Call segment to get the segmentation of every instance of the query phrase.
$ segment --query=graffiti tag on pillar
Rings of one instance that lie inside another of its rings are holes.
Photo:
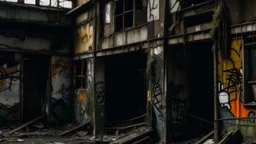
[[[157,110],[159,112],[159,116],[162,117],[164,116],[162,110],[161,112],[162,106],[161,100],[162,96],[162,88],[159,82],[155,82],[154,84],[153,82],[153,94],[152,101],[153,105]]]
[[[97,82],[95,86],[96,92],[96,103],[99,104],[103,104],[105,100],[105,93],[104,82],[98,82],[98,84]]]
[[[159,19],[159,0],[149,0],[148,3],[148,22],[154,21]]]
[[[60,90],[56,92],[59,93],[66,104],[70,104],[69,95],[70,97],[69,93],[70,95],[69,91],[70,93],[70,87],[69,89],[66,85],[65,87],[65,84],[63,83]]]

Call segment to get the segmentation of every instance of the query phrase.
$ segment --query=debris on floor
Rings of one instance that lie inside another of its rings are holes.
[[[207,140],[202,144],[214,144],[214,140],[213,139],[209,139]]]

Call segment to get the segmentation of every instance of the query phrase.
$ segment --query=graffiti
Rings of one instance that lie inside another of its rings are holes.
[[[88,119],[89,115],[90,115],[91,109],[89,108],[91,103],[89,101],[90,98],[88,92],[89,90],[88,89],[84,91],[77,91],[77,103],[78,101],[77,109],[78,107],[77,112],[77,117],[79,121],[80,119],[80,122],[82,122]]]
[[[97,82],[95,86],[96,92],[96,103],[99,104],[103,104],[105,100],[105,87],[104,82],[98,82],[98,84]]]
[[[162,109],[162,104],[161,100],[162,96],[162,88],[160,84],[160,82],[153,82],[153,90],[152,103],[154,107],[155,107],[158,112],[159,116],[158,114],[159,117],[164,117],[164,115],[161,109]]]
[[[220,81],[218,84],[218,88],[219,94],[218,94],[220,106],[223,108],[225,107],[229,109],[230,109],[230,106],[229,101],[230,103],[229,98],[229,94],[227,89],[224,89],[224,87],[222,83]]]
[[[159,18],[159,0],[149,0],[148,3],[148,22],[152,21],[160,19]]]
[[[171,126],[177,128],[175,129],[181,128],[185,121],[187,116],[188,110],[188,100],[186,99],[182,99],[181,97],[182,93],[186,92],[185,91],[185,88],[183,84],[176,84],[172,81],[168,83],[170,93],[169,91],[170,100],[168,103],[168,113],[171,114],[170,119],[173,126]]]
[[[187,104],[185,104],[189,101],[187,99],[183,100],[182,100],[179,98],[174,98],[173,100],[172,98],[170,105],[171,119],[172,123],[175,127],[176,128],[181,128],[184,123],[186,119],[188,111]]]
[[[91,61],[89,59],[87,66],[87,79],[88,83],[87,81],[88,85],[90,85],[92,81],[92,68],[93,66]]]
[[[52,66],[52,77],[55,78],[56,78],[57,75],[64,75],[64,73],[66,77],[69,76],[71,66],[70,65],[70,64],[65,62],[61,60],[59,60],[55,62]]]
[[[86,24],[79,26],[80,27],[76,30],[77,34],[76,37],[75,53],[80,53],[88,51],[91,51],[92,50],[93,36],[93,27],[90,23],[86,23]]]
[[[19,70],[20,66],[19,65],[9,68],[8,68],[7,64],[4,64],[4,65],[0,67],[0,93],[6,91],[6,90],[11,91],[12,89],[11,90],[13,83],[14,82],[19,80],[19,74],[20,74]]]
[[[86,100],[87,94],[85,93],[80,93],[79,95],[78,93],[78,98],[77,98],[80,103],[84,103]]]
[[[71,118],[73,106],[73,102],[75,95],[70,83],[70,78],[71,64],[70,64],[68,59],[61,57],[53,57],[52,60],[53,61],[51,71],[52,78],[52,82],[51,82],[53,90],[52,93],[51,106],[53,115],[55,119],[55,120],[62,121],[68,121],[73,118]]]
[[[230,56],[226,59],[222,58],[221,54],[219,51],[218,58],[218,76],[219,80],[218,85],[218,97],[220,108],[228,110],[233,116],[237,118],[244,117],[249,117],[250,121],[254,122],[255,120],[256,119],[250,117],[252,117],[256,116],[255,115],[256,110],[251,108],[245,107],[242,99],[243,85],[243,73],[242,64],[243,60],[242,49],[242,40],[233,40],[232,43],[232,47],[230,52]]]
[[[84,105],[80,105],[79,110],[80,108],[79,113],[80,117],[80,121],[83,121],[88,119],[88,116],[86,112],[86,106]]]
[[[56,92],[58,93],[56,94],[60,94],[62,99],[63,99],[66,104],[70,104],[70,97],[69,99],[70,95],[71,88],[70,88],[64,85],[66,84],[63,83],[60,90]]]

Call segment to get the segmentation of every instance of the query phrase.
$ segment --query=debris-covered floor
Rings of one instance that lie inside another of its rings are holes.
[[[134,124],[129,127],[128,125],[122,129],[117,130],[113,133],[106,132],[100,137],[95,138],[95,136],[92,136],[90,121],[82,124],[66,124],[60,125],[53,127],[53,126],[46,128],[43,123],[37,122],[39,123],[35,123],[28,125],[24,124],[10,129],[10,126],[3,125],[1,126],[0,137],[1,135],[0,142],[3,143],[13,143],[36,144],[63,144],[93,143],[97,142],[112,143],[118,141],[124,142],[129,141],[145,141],[152,142],[152,140],[148,134],[153,130],[143,125]]]

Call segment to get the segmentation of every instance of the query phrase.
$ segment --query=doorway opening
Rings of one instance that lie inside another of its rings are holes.
[[[45,55],[35,54],[24,54],[23,57],[23,122],[27,122],[43,114],[44,112],[44,107],[46,96],[46,91],[47,81],[49,78],[49,59],[51,58]]]
[[[213,130],[214,126],[214,75],[213,62],[212,43],[202,43],[198,44],[192,44],[188,49],[189,57],[188,62],[189,67],[188,76],[189,80],[190,102],[191,102],[189,112],[189,116],[191,125],[191,129],[193,132],[191,136],[195,137],[199,137],[207,134]]]
[[[204,42],[199,43],[188,44],[185,49],[178,46],[176,47],[172,47],[168,54],[170,58],[168,64],[168,112],[170,115],[170,127],[168,128],[171,133],[172,138],[172,142],[182,142],[201,137],[207,134],[213,130],[214,124],[214,95],[213,54],[211,50],[213,44]]]
[[[140,117],[141,123],[145,122],[145,117],[143,120],[143,115],[145,116],[146,112],[146,102],[147,98],[146,91],[145,79],[146,59],[146,54],[143,52],[133,52],[133,53],[117,55],[113,56],[106,57],[105,62],[105,85],[106,89],[105,110],[105,127],[109,127],[118,126],[122,123],[133,118]]]

